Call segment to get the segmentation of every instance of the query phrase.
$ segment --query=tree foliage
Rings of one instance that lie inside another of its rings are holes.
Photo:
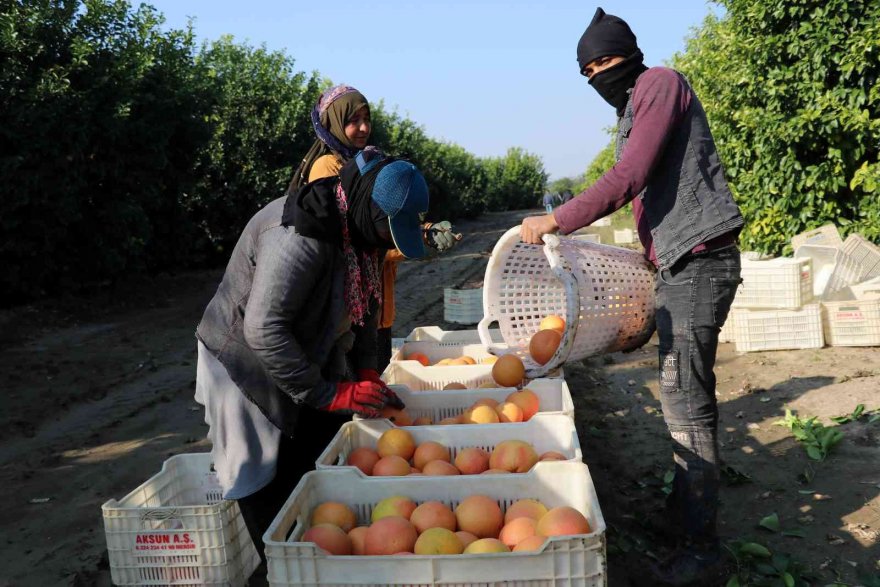
[[[0,215],[0,305],[107,281],[132,271],[161,271],[225,261],[243,226],[260,206],[283,194],[295,168],[314,138],[308,113],[327,80],[295,70],[293,57],[236,43],[228,36],[196,48],[191,30],[163,30],[163,17],[146,4],[134,9],[127,0],[1,0],[0,11]],[[547,179],[540,158],[513,148],[503,158],[479,158],[455,144],[431,139],[420,125],[374,103],[374,142],[395,154],[406,154],[424,170],[432,196],[431,216],[436,219],[478,214],[485,210],[530,206]]]
[[[792,235],[830,221],[839,224],[845,232],[857,231],[876,242],[880,237],[880,113],[880,3],[870,0],[719,0],[725,11],[722,17],[710,15],[688,41],[686,50],[674,58],[672,65],[687,75],[704,105],[733,191],[747,221],[742,237],[746,247],[776,253],[782,252]]]

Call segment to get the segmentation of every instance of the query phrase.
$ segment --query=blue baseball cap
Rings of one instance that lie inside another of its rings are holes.
[[[422,215],[428,211],[429,199],[427,183],[418,168],[408,161],[397,160],[385,165],[379,171],[373,187],[372,200],[388,215],[391,233],[395,245],[406,258],[420,258],[426,254],[422,231]]]

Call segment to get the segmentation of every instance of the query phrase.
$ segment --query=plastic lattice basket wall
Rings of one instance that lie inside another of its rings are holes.
[[[589,356],[636,348],[646,342],[654,330],[654,269],[639,252],[547,234],[544,246],[521,243],[519,227],[514,227],[501,237],[494,249],[486,270],[483,293],[484,317],[477,327],[484,345],[497,354],[515,353],[524,361],[531,377],[538,377],[568,360],[579,360]],[[562,316],[567,323],[559,349],[546,365],[538,365],[529,357],[528,348],[531,337],[538,331],[541,320],[551,314]],[[490,340],[489,325],[497,321],[508,349],[499,348]]]

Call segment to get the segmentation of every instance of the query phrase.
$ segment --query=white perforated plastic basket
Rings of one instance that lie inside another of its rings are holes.
[[[221,489],[212,468],[212,456],[208,453],[177,455],[166,460],[160,472],[120,500],[110,499],[102,507],[112,581],[116,585],[219,585],[242,586],[260,563],[259,556],[250,538],[236,502],[222,499]]]
[[[517,390],[513,388],[487,388],[468,390],[414,391],[400,385],[390,385],[404,403],[408,414],[414,419],[420,417],[429,417],[434,423],[446,418],[459,416],[477,400],[483,398],[490,398],[500,402],[504,401],[508,395]],[[574,406],[569,388],[564,379],[534,379],[525,386],[536,394],[539,400],[539,411],[532,418],[538,418],[545,414],[562,414],[570,418],[574,416]],[[498,426],[495,424],[482,424],[481,426]],[[356,420],[361,418],[355,415]]]
[[[738,289],[732,308],[779,309],[795,309],[813,301],[813,280],[812,263],[810,258],[776,258],[764,261],[750,261],[743,258],[741,273],[743,282]]]
[[[582,462],[582,454],[573,419],[561,414],[545,414],[541,417],[521,423],[438,426],[418,426],[406,427],[417,445],[429,441],[439,442],[450,450],[452,460],[463,448],[478,447],[491,452],[496,445],[505,440],[518,440],[529,442],[539,455],[549,451],[556,451],[566,456],[570,460]],[[364,447],[375,449],[380,435],[394,427],[389,420],[358,420],[344,424],[317,461],[316,465],[318,469],[344,466],[350,453],[357,448]],[[359,475],[366,477],[360,470],[355,468]]]
[[[631,250],[551,235],[544,235],[545,246],[521,243],[518,227],[513,227],[497,242],[487,267],[484,282],[484,318],[477,327],[482,340],[493,353],[513,352],[523,360],[531,377],[538,377],[568,360],[578,360],[594,355],[636,348],[644,344],[653,332],[654,312],[654,270],[641,254]],[[551,314],[561,315],[567,323],[559,349],[545,366],[538,365],[529,357],[528,348],[531,337],[538,331],[541,320]],[[497,321],[508,347],[507,351],[493,348],[488,332],[489,325]]]
[[[828,344],[834,346],[880,346],[880,298],[870,300],[857,300],[834,302],[822,302],[822,309],[825,338]]]
[[[733,320],[733,328],[735,347],[738,352],[746,352],[774,350],[820,348],[824,345],[824,341],[820,308],[820,304],[811,304],[797,310],[753,310],[737,308],[733,309],[728,320]]]
[[[435,477],[363,477],[349,467],[314,471],[306,474],[286,502],[263,537],[268,561],[268,581],[274,587],[301,585],[406,585],[417,587],[432,585],[469,586],[541,586],[598,587],[606,585],[605,524],[588,467],[582,463],[564,462],[541,462],[528,473],[513,475],[479,475]],[[549,538],[540,551],[467,555],[357,556],[331,556],[318,549],[314,543],[300,542],[312,510],[325,501],[343,502],[356,512],[359,524],[368,523],[374,504],[392,495],[404,495],[418,503],[437,500],[454,509],[465,498],[472,495],[485,495],[496,500],[503,510],[521,498],[537,499],[549,508],[564,506],[572,507],[586,515],[592,533]]]
[[[796,249],[803,245],[816,245],[838,247],[843,243],[843,241],[836,226],[830,223],[820,227],[806,231],[791,238],[792,249]]]

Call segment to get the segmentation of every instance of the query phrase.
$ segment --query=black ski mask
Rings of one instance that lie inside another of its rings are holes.
[[[593,75],[589,82],[603,98],[617,110],[618,116],[622,116],[628,96],[626,91],[633,87],[638,76],[647,69],[643,64],[643,56],[638,47],[636,38],[627,23],[618,17],[606,14],[601,8],[597,8],[592,20],[580,39],[577,48],[577,59],[582,75],[588,64],[602,57],[618,56],[627,57],[624,61],[598,74]]]
[[[634,87],[637,79],[647,68],[643,65],[643,54],[638,50],[623,61],[590,77],[589,83],[599,94],[603,99],[616,109],[618,117],[623,116],[628,97],[628,90]]]

